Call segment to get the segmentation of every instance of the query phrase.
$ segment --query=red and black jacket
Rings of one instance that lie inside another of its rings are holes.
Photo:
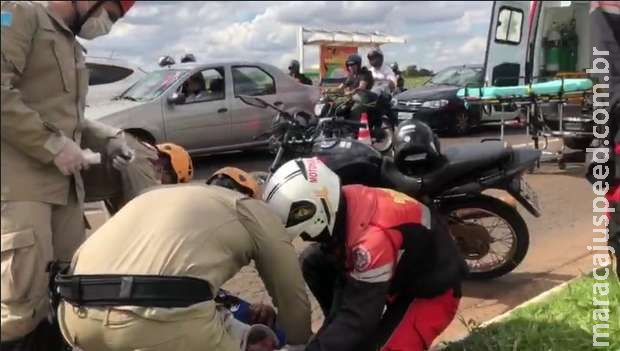
[[[459,288],[466,271],[466,266],[446,228],[439,223],[426,206],[405,195],[389,189],[370,188],[360,185],[343,186],[343,196],[346,203],[346,236],[344,240],[343,266],[345,271],[345,282],[340,305],[336,314],[317,334],[305,350],[352,350],[378,327],[388,295],[405,294],[414,297],[431,297],[439,295],[452,288]]]

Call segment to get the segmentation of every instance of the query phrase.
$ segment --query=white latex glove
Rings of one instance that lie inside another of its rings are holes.
[[[87,159],[86,159],[82,150],[74,141],[64,136],[63,137],[63,146],[60,152],[55,157],[53,161],[56,166],[61,172],[63,174],[67,176],[80,171],[83,169],[88,169],[89,163]]]
[[[120,134],[112,138],[108,141],[107,150],[107,155],[109,160],[111,160],[111,165],[116,169],[120,171],[124,170],[128,165],[134,159],[135,151],[129,147],[125,139],[124,134]]]

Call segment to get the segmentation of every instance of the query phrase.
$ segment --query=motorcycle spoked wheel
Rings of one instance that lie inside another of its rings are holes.
[[[468,279],[491,279],[507,274],[516,268],[523,260],[528,250],[529,244],[529,233],[526,223],[515,208],[498,199],[483,195],[475,197],[442,204],[442,213],[447,216],[452,235],[465,259],[469,269]]]

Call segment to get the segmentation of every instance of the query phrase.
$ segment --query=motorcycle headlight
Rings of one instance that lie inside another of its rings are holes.
[[[316,103],[314,107],[314,112],[315,116],[319,117],[322,114],[325,104],[321,103]]]
[[[442,100],[432,100],[424,102],[423,101],[422,107],[427,108],[438,109],[448,105],[449,101],[444,99],[440,99]]]
[[[391,100],[391,106],[393,107],[397,106],[398,102],[398,100],[394,98],[392,99]]]

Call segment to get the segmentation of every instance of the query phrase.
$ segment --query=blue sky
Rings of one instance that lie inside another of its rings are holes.
[[[296,56],[296,35],[299,26],[335,30],[376,31],[407,38],[407,44],[391,44],[383,47],[388,62],[397,61],[401,67],[412,64],[437,70],[445,66],[468,63],[479,63],[483,62],[492,1],[355,2],[240,2],[138,1],[127,17],[115,25],[110,35],[85,43],[90,55],[121,58],[150,69],[156,68],[157,57],[168,54],[176,58],[187,52],[193,53],[199,61],[254,60],[271,63],[283,68]],[[307,47],[305,56],[307,67],[318,62],[318,48]]]

